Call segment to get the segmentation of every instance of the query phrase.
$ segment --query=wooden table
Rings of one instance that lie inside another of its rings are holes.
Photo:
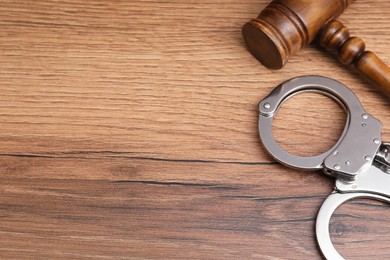
[[[257,62],[246,50],[241,35],[241,26],[264,8],[269,0],[227,1],[152,1],[142,0],[120,1],[31,1],[1,0],[0,5],[0,209],[0,259],[322,259],[316,244],[314,229],[315,218],[320,205],[333,188],[334,181],[320,172],[305,172],[289,169],[274,162],[260,145],[257,127],[257,103],[280,83],[292,77],[311,74],[327,76],[343,82],[355,92],[368,112],[383,122],[383,140],[390,140],[389,100],[363,78],[314,46],[307,48],[292,58],[281,71],[270,71]],[[288,101],[281,110],[275,122],[274,134],[285,149],[303,156],[327,150],[339,138],[345,119],[343,111],[331,100],[316,94],[303,94]],[[357,200],[342,206],[333,217],[330,229],[335,245],[345,257],[356,259],[388,259],[390,255],[390,211],[388,206],[374,201]],[[353,34],[364,38],[368,49],[375,51],[386,63],[390,65],[390,7],[387,0],[358,0],[340,17]]]

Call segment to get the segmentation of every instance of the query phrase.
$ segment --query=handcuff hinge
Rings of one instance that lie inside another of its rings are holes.
[[[380,148],[374,160],[380,164],[383,171],[387,173],[390,173],[390,143],[383,143]]]

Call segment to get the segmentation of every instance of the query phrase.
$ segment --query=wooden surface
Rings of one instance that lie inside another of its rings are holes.
[[[265,0],[231,1],[151,1],[143,0],[121,1],[29,1],[1,0],[0,9],[0,259],[322,259],[315,242],[314,225],[317,211],[325,198],[332,190],[334,181],[320,173],[310,173],[289,169],[274,162],[260,145],[257,130],[257,103],[282,81],[301,75],[318,74],[342,81],[357,94],[368,112],[383,122],[383,140],[390,140],[389,100],[355,72],[347,69],[334,58],[314,47],[307,48],[289,60],[288,64],[280,71],[271,71],[263,67],[246,50],[241,35],[241,26],[267,5]],[[341,109],[327,98],[312,94],[303,94],[286,102],[275,121],[275,135],[283,147],[298,154],[307,155],[324,151],[334,143],[341,131],[345,117]],[[342,254],[349,259],[388,259],[390,255],[390,211],[388,206],[372,201],[357,200],[342,206],[333,217],[330,229],[334,242]],[[340,18],[353,34],[365,40],[368,49],[376,52],[385,63],[390,64],[390,7],[387,0],[356,0]]]

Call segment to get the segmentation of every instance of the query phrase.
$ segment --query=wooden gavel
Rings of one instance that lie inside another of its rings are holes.
[[[340,22],[335,19],[355,0],[274,0],[261,12],[257,18],[250,21],[244,25],[242,31],[244,39],[250,52],[265,66],[272,69],[281,69],[290,56],[298,52],[305,46],[317,39],[321,45],[329,51],[338,53],[338,57],[341,62],[347,65],[353,64],[359,72],[365,76],[377,85],[390,97],[390,68],[371,51],[365,51],[365,44],[360,38],[354,37],[350,37],[349,30]]]

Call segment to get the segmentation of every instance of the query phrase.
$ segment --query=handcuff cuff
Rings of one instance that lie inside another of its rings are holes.
[[[297,169],[306,170],[322,170],[326,175],[336,178],[335,189],[324,201],[318,213],[316,221],[316,231],[317,241],[321,251],[326,259],[337,260],[345,259],[337,251],[332,243],[329,232],[329,223],[333,213],[340,205],[352,199],[367,198],[390,203],[390,143],[381,143],[381,122],[367,113],[354,93],[348,88],[336,80],[319,76],[303,76],[286,81],[277,87],[264,99],[259,104],[259,132],[261,140],[265,148],[271,156],[284,165]],[[319,155],[307,157],[301,157],[288,153],[278,145],[272,134],[272,121],[279,107],[289,98],[299,93],[308,91],[323,94],[333,99],[343,107],[347,114],[346,124],[339,140],[330,150]]]

